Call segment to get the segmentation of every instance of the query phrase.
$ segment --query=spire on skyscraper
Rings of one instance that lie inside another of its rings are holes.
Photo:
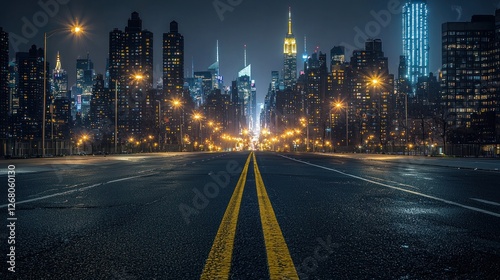
[[[304,52],[302,56],[304,62],[306,62],[308,58],[307,47],[307,38],[308,37],[304,36]]]
[[[292,30],[291,9],[289,6],[288,21],[288,32],[284,40],[284,49],[283,47],[284,55],[284,65],[283,72],[284,76],[283,78],[285,87],[292,88],[296,81],[296,77],[297,67],[296,65],[297,61],[297,46],[295,37],[293,35]]]
[[[248,66],[247,65],[247,56],[246,43],[244,46],[244,67]]]
[[[216,44],[216,61],[219,62],[219,44],[217,39]]]
[[[62,67],[60,59],[60,54],[58,50],[56,58],[56,64],[55,69],[56,71],[60,71],[62,68]]]

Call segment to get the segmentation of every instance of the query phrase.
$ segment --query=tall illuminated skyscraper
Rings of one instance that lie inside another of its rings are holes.
[[[147,124],[151,122],[148,117],[152,109],[152,104],[150,92],[153,85],[153,33],[142,28],[142,20],[137,12],[133,12],[130,17],[124,31],[120,30],[116,28],[109,33],[109,71],[110,77],[109,87],[115,89],[118,99],[118,109],[117,113],[118,119],[118,140],[123,142],[131,137],[137,138],[146,135],[150,135],[148,129],[150,128]],[[136,79],[135,76],[142,76],[142,79]]]
[[[163,33],[163,84],[165,92],[168,96],[181,96],[183,91],[184,79],[184,37],[178,31],[178,24],[175,20],[170,23],[170,33]]]
[[[415,86],[418,81],[418,77],[429,75],[429,41],[428,18],[428,13],[427,0],[409,0],[403,7],[403,31],[403,54],[407,59],[407,79],[412,86]]]
[[[297,49],[296,40],[292,32],[291,8],[289,8],[288,31],[284,41],[284,82],[285,88],[292,88],[296,81],[297,65]]]

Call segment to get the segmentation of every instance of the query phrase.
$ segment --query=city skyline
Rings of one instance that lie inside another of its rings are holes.
[[[160,4],[150,5],[124,2],[120,7],[112,8],[93,2],[70,1],[66,4],[58,4],[56,12],[47,16],[47,23],[39,27],[32,38],[23,37],[23,25],[25,21],[33,22],[33,16],[45,11],[37,4],[24,6],[29,8],[19,9],[19,4],[9,3],[2,12],[13,11],[7,15],[2,15],[2,19],[10,19],[0,24],[6,31],[19,36],[23,39],[11,43],[10,58],[12,59],[16,48],[20,51],[27,51],[32,44],[41,46],[43,33],[60,27],[70,18],[76,18],[86,25],[88,32],[86,38],[79,38],[76,44],[62,34],[49,39],[48,60],[52,69],[55,65],[56,53],[60,52],[63,67],[68,73],[70,86],[75,83],[75,66],[77,57],[84,58],[88,52],[95,65],[96,72],[104,74],[107,55],[107,39],[109,32],[116,28],[123,29],[132,11],[137,11],[143,20],[144,28],[152,32],[156,37],[153,48],[154,52],[154,81],[162,76],[161,49],[161,35],[168,32],[170,22],[174,20],[179,23],[179,32],[184,35],[186,48],[185,61],[185,73],[190,77],[192,63],[195,71],[205,71],[216,59],[216,40],[219,40],[221,72],[226,86],[230,86],[230,81],[236,79],[238,70],[244,65],[244,58],[241,51],[247,44],[248,64],[253,64],[254,78],[258,84],[257,95],[257,102],[262,102],[271,78],[271,71],[283,71],[282,41],[287,28],[288,7],[292,7],[294,35],[297,39],[297,50],[303,50],[302,36],[307,36],[309,55],[316,49],[326,53],[334,46],[346,43],[346,58],[350,57],[352,50],[349,46],[363,49],[355,41],[364,42],[356,31],[369,29],[372,22],[379,23],[378,35],[373,37],[382,39],[385,43],[389,64],[390,73],[397,74],[397,66],[401,52],[401,13],[393,14],[389,13],[390,18],[384,18],[391,4],[401,8],[405,1],[390,0],[374,3],[366,1],[357,1],[361,4],[345,7],[341,4],[313,2],[306,5],[297,1],[276,1],[265,5],[243,1],[233,7],[219,5],[217,10],[214,5],[226,1],[197,3],[192,0],[190,13],[185,9],[186,3],[172,5]],[[497,6],[495,1],[484,1],[472,5],[463,0],[448,4],[443,1],[435,1],[428,4],[430,13],[429,21],[431,54],[430,71],[435,73],[441,63],[440,40],[440,27],[443,22],[460,20],[468,21],[473,14],[490,14]],[[164,6],[168,15],[155,16]],[[302,71],[302,62],[298,61],[297,71]],[[442,17],[431,17],[438,12]],[[271,39],[257,40],[263,36]],[[322,18],[323,13],[331,15]],[[343,14],[352,15],[346,18]],[[228,10],[220,10],[223,6]],[[268,13],[273,15],[267,18]],[[214,26],[205,30],[209,26]]]
[[[0,13],[0,156],[4,163],[1,169],[4,222],[0,250],[4,263],[0,279],[367,279],[497,279],[500,274],[500,194],[497,182],[500,177],[500,0],[417,0],[289,1],[208,0],[161,1],[29,0],[3,3]]]

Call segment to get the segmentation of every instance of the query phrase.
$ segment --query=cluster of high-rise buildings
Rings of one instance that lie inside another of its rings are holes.
[[[309,55],[305,46],[298,72],[297,41],[293,32],[292,11],[288,10],[288,26],[283,45],[283,68],[271,72],[271,81],[263,105],[258,107],[255,81],[252,77],[252,66],[246,61],[246,45],[242,68],[230,85],[225,85],[220,70],[218,41],[215,62],[204,71],[193,71],[185,78],[184,38],[176,21],[170,22],[170,31],[163,34],[161,80],[153,81],[153,33],[144,29],[138,12],[132,13],[124,30],[116,28],[109,33],[109,49],[106,72],[98,75],[89,54],[76,61],[76,83],[71,88],[68,84],[68,73],[63,69],[58,52],[54,68],[45,59],[44,50],[33,45],[27,52],[17,52],[12,62],[9,57],[9,35],[0,27],[0,152],[5,155],[69,154],[76,151],[109,152],[186,150],[207,149],[216,146],[217,139],[236,139],[262,130],[274,148],[318,151],[323,150],[387,152],[438,152],[455,153],[456,145],[474,145],[476,149],[499,154],[500,132],[500,64],[500,9],[493,15],[473,16],[471,22],[449,22],[442,25],[442,67],[438,73],[429,72],[429,39],[428,8],[425,0],[409,0],[402,8],[402,51],[399,61],[397,77],[389,72],[389,62],[379,38],[367,39],[365,47],[346,54],[344,46],[333,46],[328,55],[317,49]],[[240,145],[233,142],[227,147]]]
[[[76,84],[68,87],[68,73],[62,67],[59,52],[54,69],[45,59],[44,50],[33,45],[28,52],[17,52],[14,61],[9,61],[9,46],[8,33],[0,29],[1,40],[2,86],[1,98],[2,114],[1,132],[2,154],[21,156],[71,154],[77,152],[100,152],[165,151],[213,149],[218,139],[229,134],[236,135],[255,128],[257,114],[255,81],[251,77],[251,65],[246,65],[246,49],[244,67],[238,74],[238,78],[226,87],[219,70],[218,41],[216,62],[209,66],[206,71],[193,71],[191,77],[185,77],[184,38],[179,31],[179,24],[173,20],[170,24],[170,31],[163,34],[163,58],[161,79],[156,84],[153,80],[153,33],[142,28],[142,20],[137,12],[132,12],[124,31],[116,28],[109,33],[109,49],[106,73],[97,74],[89,54],[76,62]],[[46,87],[46,108],[42,106]],[[45,136],[42,126],[45,113]]]
[[[306,51],[302,57],[304,65],[298,76],[294,63],[297,59],[297,49],[290,16],[288,32],[284,40],[284,57],[283,76],[282,81],[274,70],[271,74],[272,79],[261,113],[261,127],[286,141],[283,149],[305,150],[413,153],[500,154],[500,85],[498,80],[500,57],[500,10],[496,10],[496,15],[473,16],[471,22],[451,22],[442,24],[442,67],[438,73],[430,73],[429,68],[429,39],[428,8],[425,0],[409,0],[402,8],[402,54],[399,61],[397,77],[389,72],[389,62],[380,39],[367,39],[365,48],[346,53],[344,46],[334,46],[330,51],[330,57],[318,50],[311,54]]]

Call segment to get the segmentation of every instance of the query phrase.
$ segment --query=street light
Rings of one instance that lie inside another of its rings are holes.
[[[158,101],[158,143],[160,143],[160,151],[161,149],[161,134],[162,130],[161,119],[162,121],[161,114],[161,100],[156,100],[157,103]]]
[[[347,100],[345,104],[346,116],[346,146],[348,150],[349,144],[349,135],[348,130],[349,132],[348,123],[349,125],[348,118],[348,103]],[[335,104],[336,107],[340,109],[343,107],[343,104],[339,102]]]
[[[74,34],[79,34],[83,32],[83,27],[76,25],[69,28],[62,28],[50,31],[51,32],[44,32],[44,52],[43,75],[43,93],[42,124],[42,157],[45,157],[45,143],[46,115],[47,81],[47,39],[58,32],[69,31]]]
[[[88,138],[88,134],[87,136],[86,134],[82,136],[82,139],[80,139],[81,144],[82,142],[83,148],[83,153],[85,153],[86,155],[85,142]]]
[[[378,122],[379,128],[378,126],[379,142],[381,146],[382,144],[382,125],[381,98],[382,93],[380,91],[378,94],[378,100],[377,114]],[[380,88],[382,82],[381,81],[379,78],[380,77],[375,77],[371,79],[371,85],[373,85],[374,94],[376,94],[375,92],[377,88]]]
[[[184,118],[184,108],[182,107],[182,103],[180,100],[176,99],[175,98],[172,102],[173,107],[176,108],[180,108],[182,111],[182,115],[180,119],[183,119],[181,120],[180,129],[180,137],[181,145],[180,150],[182,153],[184,146],[183,132]]]
[[[408,92],[406,92],[405,95],[405,146],[409,147],[408,146]],[[408,155],[410,155],[410,152],[408,148]]]
[[[200,113],[196,113],[193,115],[193,119],[198,120],[199,122],[199,142],[202,143],[203,143],[202,132],[202,125],[201,120],[202,122],[203,117]]]

